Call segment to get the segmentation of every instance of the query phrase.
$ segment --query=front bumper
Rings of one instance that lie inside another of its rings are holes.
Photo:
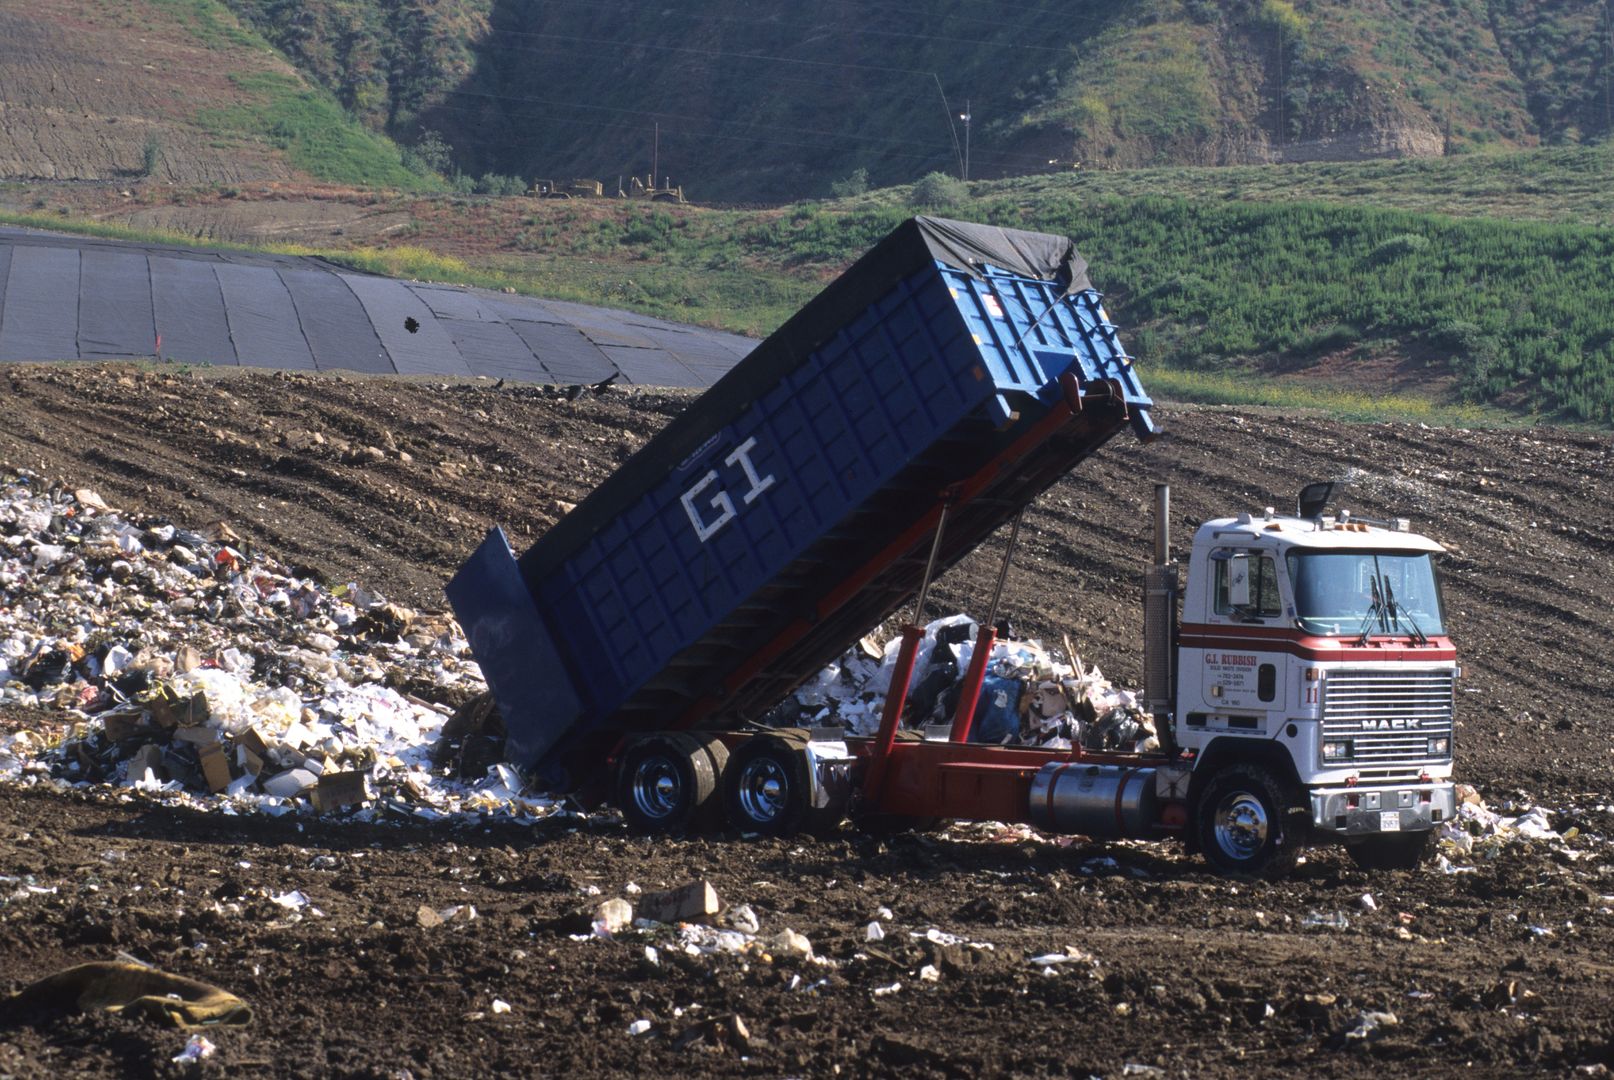
[[[1310,793],[1313,827],[1319,831],[1344,837],[1392,832],[1428,831],[1453,818],[1456,804],[1455,787],[1450,783],[1413,783],[1364,786],[1315,788]]]

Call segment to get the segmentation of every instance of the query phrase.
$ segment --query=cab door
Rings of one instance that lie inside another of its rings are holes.
[[[1208,623],[1220,630],[1218,646],[1204,649],[1201,676],[1202,699],[1205,707],[1217,713],[1259,714],[1284,708],[1286,654],[1281,648],[1284,625],[1284,591],[1277,554],[1267,549],[1229,546],[1211,551],[1212,591]]]

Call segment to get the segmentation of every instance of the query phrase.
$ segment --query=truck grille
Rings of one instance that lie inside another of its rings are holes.
[[[1349,741],[1352,753],[1342,760],[1358,764],[1408,764],[1450,758],[1450,741],[1446,754],[1431,755],[1427,746],[1431,738],[1451,739],[1453,728],[1454,671],[1426,671],[1338,670],[1325,674],[1322,705],[1324,742]]]

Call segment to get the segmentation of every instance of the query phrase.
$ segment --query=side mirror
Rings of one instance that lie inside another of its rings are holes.
[[[1228,559],[1229,581],[1229,603],[1234,608],[1246,608],[1251,604],[1250,559],[1246,553],[1235,553]]]

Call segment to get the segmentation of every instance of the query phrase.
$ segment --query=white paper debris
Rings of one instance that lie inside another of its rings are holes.
[[[431,687],[454,702],[482,693],[486,687],[458,625],[447,614],[409,611],[355,584],[326,587],[247,547],[227,529],[199,532],[110,510],[91,492],[67,493],[27,470],[0,471],[0,704],[39,708],[62,719],[53,729],[0,735],[0,777],[25,783],[121,784],[138,795],[196,808],[275,815],[307,811],[322,793],[337,811],[368,821],[387,813],[431,821],[459,815],[493,815],[529,822],[556,812],[559,801],[528,789],[517,770],[500,763],[472,782],[447,778],[431,767],[430,752],[453,708],[400,693],[398,686]],[[175,734],[186,726],[207,731],[225,753],[205,773],[197,738]],[[360,772],[360,801],[333,799],[320,784]],[[155,757],[130,760],[143,745],[159,751]]]
[[[1359,1015],[1357,1026],[1345,1034],[1345,1038],[1352,1040],[1363,1040],[1371,1038],[1380,1032],[1382,1028],[1399,1025],[1399,1018],[1393,1013],[1374,1011],[1362,1011]]]
[[[171,1059],[174,1063],[180,1064],[199,1062],[213,1055],[218,1047],[203,1035],[193,1034],[189,1038],[185,1047],[182,1052]]]
[[[1000,641],[993,647],[982,695],[986,708],[971,735],[972,740],[1068,749],[1079,743],[1094,749],[1157,749],[1152,717],[1142,711],[1136,694],[1113,687],[1095,667],[1084,666],[1077,656],[1060,663],[1036,641]],[[888,641],[878,661],[859,644],[799,689],[793,697],[795,715],[781,717],[786,723],[844,727],[851,735],[872,735],[878,728],[884,699],[897,664],[901,638]],[[978,627],[967,615],[957,614],[929,623],[916,653],[908,704],[928,730],[943,738],[953,719],[946,709],[953,696],[949,691],[969,667]]]
[[[742,904],[731,909],[727,914],[726,920],[731,928],[746,934],[757,934],[760,930],[760,921],[753,908],[748,904]]]
[[[1095,961],[1092,955],[1076,948],[1067,946],[1065,952],[1043,954],[1030,958],[1029,962],[1040,967],[1047,968],[1075,963],[1093,965]]]

